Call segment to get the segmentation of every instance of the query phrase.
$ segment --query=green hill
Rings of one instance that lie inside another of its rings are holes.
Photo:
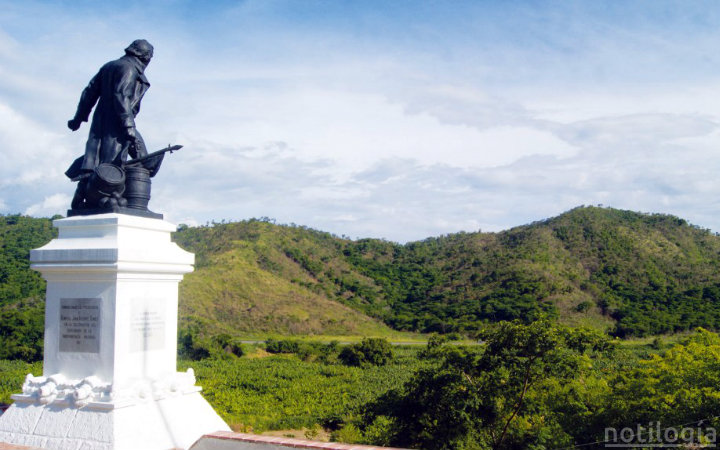
[[[253,334],[258,333],[348,335],[386,335],[390,330],[387,325],[366,315],[361,311],[373,309],[371,305],[358,305],[332,282],[326,282],[329,277],[348,275],[353,280],[369,285],[373,282],[353,272],[351,267],[338,258],[340,241],[327,234],[304,229],[280,226],[254,220],[246,222],[225,224],[212,227],[183,229],[174,238],[181,246],[197,254],[196,270],[186,276],[180,287],[180,307],[181,325],[197,327],[214,332]]]
[[[179,245],[196,254],[196,271],[186,276],[180,287],[181,326],[209,333],[251,334],[286,334],[385,335],[392,329],[425,332],[460,332],[472,334],[489,322],[504,320],[530,321],[547,316],[564,323],[604,329],[618,336],[640,336],[681,331],[700,326],[720,330],[720,237],[676,217],[595,207],[580,207],[550,219],[496,233],[457,233],[402,245],[377,239],[351,240],[299,226],[277,225],[266,219],[181,228],[173,237]],[[54,236],[49,220],[15,216],[0,216],[0,311],[4,316],[3,338],[17,328],[34,326],[23,311],[40,309],[44,284],[27,266],[28,249],[39,246]]]
[[[619,336],[656,334],[686,330],[698,326],[720,329],[720,238],[673,216],[654,214],[644,214],[607,208],[580,207],[554,218],[498,233],[459,233],[397,247],[396,256],[390,261],[379,263],[388,250],[372,241],[362,241],[350,244],[354,259],[366,274],[373,274],[392,296],[391,305],[395,315],[388,320],[395,328],[428,331],[472,331],[486,321],[521,319],[527,321],[542,316],[555,317],[568,324],[581,324],[604,328]],[[408,272],[415,278],[413,283],[406,282]]]
[[[569,324],[604,328],[619,336],[658,334],[685,330],[698,326],[720,329],[720,238],[677,217],[594,207],[579,207],[554,218],[498,233],[458,233],[403,245],[375,239],[352,241],[302,227],[282,226],[256,220],[181,230],[176,236],[177,242],[198,254],[198,275],[213,279],[221,268],[225,277],[234,260],[254,264],[263,275],[295,285],[293,293],[310,298],[307,291],[379,319],[396,329],[426,332],[474,332],[487,322],[518,319],[529,322],[539,317],[552,317]],[[267,290],[268,297],[277,298]]]

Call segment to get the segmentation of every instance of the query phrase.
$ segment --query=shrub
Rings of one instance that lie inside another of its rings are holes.
[[[300,349],[300,345],[298,341],[290,340],[282,340],[268,339],[266,342],[266,351],[270,353],[297,353]]]
[[[194,333],[186,330],[182,330],[179,332],[178,343],[178,352],[179,356],[193,360],[201,360],[210,357],[211,351],[210,353],[209,342],[198,338]]]
[[[355,424],[347,424],[340,429],[336,431],[332,432],[330,437],[332,441],[348,444],[354,444],[363,443],[364,441],[362,433]]]
[[[368,338],[357,344],[350,345],[342,349],[338,358],[344,365],[362,367],[360,366],[373,365],[380,366],[388,363],[393,357],[391,345],[385,338]]]
[[[238,357],[243,356],[244,352],[240,340],[233,337],[227,334],[222,334],[214,337],[213,340],[217,347],[218,347],[228,355],[233,355]]]
[[[216,335],[209,338],[200,336],[192,331],[186,329],[179,332],[178,345],[178,356],[197,361],[211,357],[216,358],[229,358],[242,356],[244,353],[240,340],[227,334]]]

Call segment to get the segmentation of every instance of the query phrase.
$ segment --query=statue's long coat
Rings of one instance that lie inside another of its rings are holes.
[[[135,126],[134,120],[139,111],[142,98],[150,85],[144,74],[144,64],[134,56],[126,55],[117,60],[106,63],[92,79],[82,93],[75,117],[76,120],[87,121],[91,110],[97,102],[82,164],[82,171],[92,171],[99,163],[111,163],[121,165],[125,161],[129,150],[133,153],[126,130]],[[136,131],[138,152],[134,157],[140,157],[147,153],[141,136]]]

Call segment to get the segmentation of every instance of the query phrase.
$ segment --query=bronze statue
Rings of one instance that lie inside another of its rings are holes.
[[[153,56],[153,46],[145,40],[136,40],[125,49],[125,55],[119,59],[106,63],[92,79],[82,93],[74,118],[68,121],[68,127],[73,131],[78,130],[82,122],[86,122],[93,107],[95,108],[84,155],[76,160],[66,172],[67,177],[79,182],[68,215],[103,213],[108,211],[136,213],[143,211],[141,215],[158,216],[146,210],[150,192],[150,178],[158,171],[165,152],[179,149],[181,146],[169,147],[149,156],[142,137],[136,128],[135,119],[140,109],[141,100],[150,86],[144,71]]]

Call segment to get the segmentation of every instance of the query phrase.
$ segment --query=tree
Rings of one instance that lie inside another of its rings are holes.
[[[44,313],[42,303],[38,304],[20,305],[13,307],[0,308],[0,359],[20,359],[28,362],[41,361],[43,356]]]
[[[595,430],[589,430],[587,436],[595,435],[598,440],[603,437],[605,428],[611,427],[617,430],[627,427],[635,429],[638,425],[647,427],[651,424],[660,424],[661,428],[676,427],[679,423],[694,429],[696,438],[712,428],[713,437],[720,424],[717,414],[720,408],[720,335],[700,328],[692,335],[660,355],[655,354],[632,370],[615,374],[609,380],[609,390],[602,414],[597,417]]]
[[[351,345],[344,347],[337,358],[345,365],[350,366],[363,366],[372,365],[379,366],[387,364],[393,357],[391,345],[386,339],[380,338],[363,339],[360,343]]]
[[[517,449],[543,445],[563,446],[573,441],[569,435],[564,433],[550,411],[545,411],[543,405],[531,391],[547,379],[572,380],[580,373],[587,360],[582,354],[594,350],[611,351],[607,339],[602,335],[586,330],[576,330],[552,325],[547,321],[538,321],[528,325],[504,322],[483,332],[481,337],[485,344],[481,349],[437,345],[437,341],[425,353],[425,357],[436,360],[433,366],[419,371],[401,391],[391,391],[369,407],[364,422],[366,429],[378,421],[390,419],[393,425],[386,428],[391,435],[387,440],[392,445],[429,449]]]

